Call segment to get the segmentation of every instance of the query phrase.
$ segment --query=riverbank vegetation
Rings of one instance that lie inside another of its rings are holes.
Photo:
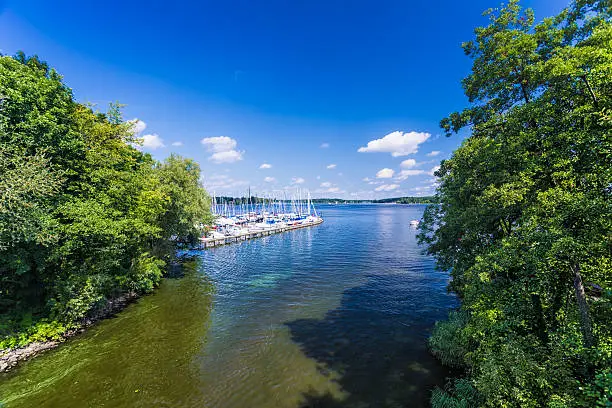
[[[429,204],[436,203],[436,197],[432,196],[422,196],[416,197],[400,197],[372,200],[351,200],[335,198],[315,198],[310,201],[315,204],[357,204],[380,203],[411,204]],[[237,197],[221,196],[219,197],[215,197],[217,204],[239,205],[258,204],[268,201],[270,199],[255,196],[247,197]]]
[[[534,25],[534,13],[512,0],[503,8],[490,11],[490,25],[476,29],[476,38],[462,46],[473,62],[472,72],[462,83],[471,105],[440,122],[449,135],[467,127],[472,133],[437,173],[441,183],[437,193],[440,205],[427,208],[420,236],[441,267],[452,271],[450,288],[461,298],[462,306],[445,321],[437,324],[429,344],[441,361],[464,374],[433,394],[433,407],[539,407],[612,406],[612,4],[603,0],[577,0],[558,15]]]
[[[376,203],[385,203],[408,204],[432,204],[437,202],[436,197],[430,196],[423,196],[419,197],[400,197],[384,199],[374,200],[371,202]]]
[[[195,161],[172,155],[161,163],[137,149],[138,140],[134,136],[134,122],[123,121],[118,105],[112,105],[106,113],[94,111],[92,107],[78,103],[58,73],[36,57],[28,58],[21,53],[13,57],[0,55],[0,351],[38,341],[61,337],[63,333],[105,306],[108,300],[126,293],[149,293],[159,282],[178,245],[196,240],[200,233],[197,225],[210,220],[209,198],[200,184],[200,169]]]
[[[372,200],[356,200],[334,199],[313,199],[312,202],[319,204],[348,204],[380,203],[410,204],[428,204],[435,203],[435,197],[429,196],[424,196],[420,197],[399,197],[382,199]]]

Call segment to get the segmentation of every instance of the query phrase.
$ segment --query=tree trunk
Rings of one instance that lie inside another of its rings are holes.
[[[595,341],[593,333],[592,324],[583,283],[580,273],[580,268],[577,263],[572,269],[574,274],[574,280],[573,280],[580,318],[580,325],[583,337],[583,342],[585,347],[591,347],[595,345]]]
[[[520,85],[525,103],[527,104],[530,102],[527,90],[523,82],[521,80]]]
[[[580,77],[582,79],[586,86],[588,90],[593,101],[594,106],[597,110],[599,108],[598,105],[598,101],[596,96],[590,84],[587,79],[586,75],[584,75]]]

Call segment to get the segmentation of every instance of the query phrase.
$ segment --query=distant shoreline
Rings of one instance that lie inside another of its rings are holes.
[[[432,202],[416,203],[390,202],[383,202],[361,201],[355,202],[345,201],[339,201],[337,202],[326,202],[316,203],[318,204],[329,205],[327,204],[336,205],[360,205],[373,204],[371,205],[380,204],[387,204],[408,205],[422,205],[437,204],[439,203]]]
[[[437,200],[435,196],[425,196],[421,197],[409,196],[403,197],[395,197],[383,199],[371,200],[352,200],[336,198],[314,198],[310,200],[314,204],[387,204],[391,203],[398,204],[437,204]],[[269,199],[255,196],[247,197],[238,197],[220,196],[215,198],[217,202],[217,204],[240,205],[248,203],[253,204],[259,203]]]

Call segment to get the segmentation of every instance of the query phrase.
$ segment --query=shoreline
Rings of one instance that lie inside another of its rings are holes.
[[[42,342],[34,342],[22,347],[0,351],[0,373],[6,373],[10,371],[21,363],[37,356],[47,351],[55,348],[71,338],[86,331],[90,327],[103,320],[112,317],[142,296],[134,292],[129,292],[115,298],[108,300],[103,308],[96,312],[94,316],[86,318],[78,322],[76,327],[68,330],[61,335],[61,339],[57,340],[50,340]]]
[[[218,246],[259,238],[266,236],[292,231],[298,229],[311,227],[319,225],[325,221],[320,217],[317,221],[305,224],[291,225],[287,225],[283,227],[266,229],[266,230],[250,232],[245,234],[234,235],[230,235],[220,238],[201,238],[197,249],[202,250]]]
[[[146,294],[139,294],[135,292],[128,292],[107,301],[103,308],[97,311],[93,316],[83,319],[77,323],[77,327],[68,330],[62,334],[60,340],[49,340],[41,342],[33,342],[21,347],[0,351],[0,374],[9,372],[23,362],[31,359],[49,350],[54,349],[73,337],[84,332],[90,327],[101,321],[111,317],[124,310],[127,306]],[[200,241],[200,244],[194,249],[203,250],[220,245],[229,244],[230,241],[237,242],[242,238],[244,240],[253,238],[257,238],[278,233],[319,225],[323,222],[322,218],[320,221],[305,225],[293,226],[277,230],[254,233],[252,237],[228,237],[222,240],[218,239],[209,239]],[[164,279],[170,277],[175,276],[177,272],[176,268],[180,266],[183,260],[179,258],[179,262],[168,265]]]

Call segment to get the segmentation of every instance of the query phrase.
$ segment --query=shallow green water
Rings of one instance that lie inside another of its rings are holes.
[[[434,270],[432,258],[423,256],[416,243],[416,230],[409,228],[409,221],[422,215],[422,206],[332,206],[323,208],[324,225],[201,252],[192,252],[196,259],[186,266],[184,278],[167,279],[153,295],[144,297],[114,318],[105,321],[62,346],[27,363],[11,373],[0,376],[0,399],[6,407],[105,407],[374,407],[425,406],[432,386],[442,383],[446,371],[426,352],[426,339],[435,320],[443,317],[456,301],[446,293],[447,275]]]

